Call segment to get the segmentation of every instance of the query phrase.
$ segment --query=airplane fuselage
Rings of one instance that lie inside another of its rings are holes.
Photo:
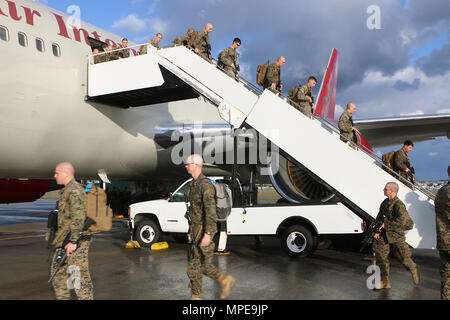
[[[78,177],[96,177],[100,169],[106,173],[110,179],[148,179],[150,175],[170,166],[170,152],[158,146],[153,139],[155,126],[163,124],[191,122],[200,119],[208,122],[223,123],[216,110],[208,101],[201,98],[165,103],[144,107],[123,109],[85,101],[87,90],[88,57],[92,51],[87,36],[115,45],[121,42],[121,37],[82,22],[78,27],[68,25],[69,16],[35,2],[22,0],[12,1],[0,0],[0,26],[7,30],[7,40],[0,40],[0,68],[2,75],[0,81],[0,178],[51,178],[56,164],[62,161],[71,161],[76,168]],[[19,44],[19,33],[26,38],[26,47]],[[36,39],[42,43],[44,51],[38,51]],[[122,77],[119,73],[110,77]]]

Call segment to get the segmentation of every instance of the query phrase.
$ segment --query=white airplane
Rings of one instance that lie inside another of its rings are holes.
[[[32,201],[43,195],[49,188],[55,165],[62,161],[70,161],[75,165],[77,178],[95,178],[99,176],[104,180],[147,180],[152,177],[166,175],[170,172],[185,172],[170,161],[172,143],[167,144],[167,134],[175,130],[193,131],[189,127],[198,120],[203,122],[202,130],[218,134],[229,131],[229,125],[222,119],[210,100],[162,67],[163,84],[151,92],[140,91],[137,97],[133,91],[115,95],[105,95],[98,99],[88,99],[88,67],[93,48],[105,43],[116,47],[121,43],[122,37],[81,21],[79,25],[72,25],[70,16],[42,4],[29,0],[0,0],[0,111],[0,203]],[[361,133],[360,143],[366,145],[364,135],[374,147],[404,140],[405,138],[425,140],[440,136],[450,136],[450,115],[437,115],[392,119],[374,119],[355,123]],[[334,63],[334,70],[328,70],[324,77],[317,104],[317,114],[334,122],[334,102],[336,91],[328,92],[327,79],[337,82],[337,51],[330,61]],[[400,123],[405,130],[386,135],[386,128],[398,127]],[[109,76],[119,79],[124,75],[117,73]],[[134,47],[130,55],[139,55]]]

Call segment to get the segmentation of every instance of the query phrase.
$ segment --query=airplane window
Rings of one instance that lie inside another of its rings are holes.
[[[0,27],[0,39],[4,41],[8,41],[9,39],[8,35],[8,31],[5,27],[1,26]]]
[[[36,38],[36,47],[39,52],[44,52],[44,43],[42,39]]]
[[[19,32],[18,35],[19,44],[24,47],[26,47],[28,45],[27,42],[27,38],[25,34],[21,32]]]
[[[54,43],[52,44],[52,48],[54,56],[59,57],[61,56],[61,53],[59,45],[58,45]]]

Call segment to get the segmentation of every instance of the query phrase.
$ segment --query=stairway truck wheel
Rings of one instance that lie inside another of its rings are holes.
[[[161,231],[158,225],[154,221],[148,220],[143,220],[138,226],[135,231],[135,238],[139,243],[142,247],[151,247],[152,244],[158,242],[161,235]]]
[[[288,228],[283,232],[281,240],[281,245],[283,249],[290,256],[296,258],[300,258],[305,257],[312,253],[316,247],[317,241],[316,236],[312,234],[310,230],[302,225],[293,225]]]

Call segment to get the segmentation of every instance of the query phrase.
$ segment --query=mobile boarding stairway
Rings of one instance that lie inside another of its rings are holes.
[[[306,115],[291,106],[287,98],[280,97],[267,90],[262,92],[243,79],[236,81],[213,65],[184,46],[157,49],[149,47],[148,54],[99,64],[89,63],[88,72],[89,82],[87,99],[117,106],[124,107],[155,104],[162,101],[179,100],[202,95],[217,106],[221,117],[235,128],[244,127],[251,127],[276,145],[285,157],[312,173],[314,177],[331,189],[353,212],[363,219],[370,222],[376,217],[381,203],[384,199],[383,188],[387,182],[396,181],[399,185],[398,197],[404,202],[415,224],[414,229],[407,232],[406,240],[412,247],[430,249],[436,247],[435,215],[433,198],[421,189],[396,180],[391,174],[383,170],[381,160],[374,155],[355,146],[352,147],[340,140],[339,130],[325,119]]]

